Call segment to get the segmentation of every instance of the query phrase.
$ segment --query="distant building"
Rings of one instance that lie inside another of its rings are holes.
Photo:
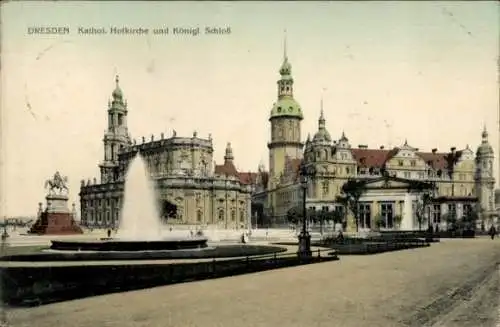
[[[359,208],[360,216],[359,227],[363,229],[374,229],[375,219],[383,219],[385,228],[396,228],[395,217],[403,215],[403,207],[404,199],[408,191],[436,186],[434,198],[426,217],[430,217],[432,226],[440,226],[450,215],[459,218],[476,209],[483,221],[489,221],[490,217],[495,214],[493,164],[494,152],[488,141],[488,132],[484,129],[481,143],[475,153],[468,145],[458,151],[454,146],[449,151],[441,152],[435,149],[429,152],[422,151],[406,142],[398,147],[387,149],[382,146],[376,149],[369,149],[366,145],[352,146],[344,131],[339,139],[333,139],[327,129],[322,100],[318,125],[318,129],[312,138],[308,136],[304,143],[301,139],[301,123],[305,111],[294,98],[293,87],[292,68],[285,51],[285,56],[279,72],[281,77],[278,81],[278,99],[273,105],[269,118],[271,129],[269,147],[269,174],[261,170],[256,176],[266,176],[267,183],[266,187],[253,195],[254,202],[262,203],[264,209],[253,214],[258,216],[255,220],[267,226],[282,226],[287,224],[287,214],[293,207],[301,207],[303,190],[299,182],[298,169],[302,162],[309,166],[313,166],[316,174],[308,184],[306,204],[308,208],[326,211],[345,210],[344,206],[336,200],[341,193],[342,185],[351,178],[355,178],[368,181],[367,189],[360,201]],[[348,213],[346,223],[348,229],[354,229],[355,223],[352,214]],[[415,193],[412,198],[414,210],[418,204],[419,196]],[[427,227],[428,221],[423,225]]]
[[[81,181],[80,197],[81,205],[81,224],[92,228],[113,228],[118,226],[122,206],[125,175],[130,161],[139,153],[147,163],[151,177],[155,182],[161,215],[166,222],[176,224],[216,225],[222,228],[248,228],[251,215],[251,195],[255,174],[240,172],[235,169],[233,152],[230,143],[227,144],[223,165],[216,165],[213,159],[213,145],[211,137],[207,139],[201,138],[195,133],[190,137],[178,137],[174,131],[172,137],[164,137],[163,132],[160,138],[147,140],[143,137],[141,142],[132,141],[127,128],[127,117],[128,109],[117,77],[116,86],[108,106],[108,128],[104,136],[104,160],[99,164],[100,172],[100,181],[94,180]]]

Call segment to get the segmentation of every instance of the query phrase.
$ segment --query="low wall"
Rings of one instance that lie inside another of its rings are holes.
[[[342,255],[362,255],[382,253],[386,252],[404,250],[417,248],[426,247],[430,246],[430,244],[425,242],[420,243],[410,242],[400,242],[396,243],[388,242],[372,243],[366,242],[368,243],[350,244],[337,244],[330,246],[335,249],[337,254]]]
[[[300,258],[295,254],[279,254],[224,260],[210,260],[199,262],[163,264],[131,264],[121,263],[110,265],[103,264],[95,265],[85,265],[85,262],[77,263],[71,263],[67,266],[37,266],[33,265],[20,267],[0,266],[0,271],[2,275],[2,303],[12,306],[22,306],[37,305],[109,293],[140,289],[168,284],[228,276],[279,268],[326,261],[338,260],[337,255],[328,255],[331,250],[322,252],[318,251],[308,259]]]
[[[409,249],[424,247],[430,246],[430,242],[423,238],[418,238],[413,235],[391,235],[387,234],[374,237],[360,238],[355,238],[347,237],[341,240],[334,237],[324,239],[318,242],[313,242],[313,245],[320,246],[329,247],[336,250],[336,253],[340,255],[361,254],[372,254]]]

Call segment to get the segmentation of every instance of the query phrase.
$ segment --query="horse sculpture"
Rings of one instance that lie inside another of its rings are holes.
[[[67,177],[62,177],[59,172],[56,172],[53,177],[52,179],[49,179],[45,181],[45,188],[49,188],[49,193],[54,193],[54,190],[58,190],[60,192],[64,191],[68,191],[67,183],[68,181]]]

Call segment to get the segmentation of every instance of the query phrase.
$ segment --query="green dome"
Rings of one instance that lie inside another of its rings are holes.
[[[273,106],[271,113],[270,118],[281,117],[294,117],[298,118],[302,120],[303,119],[303,115],[300,104],[296,100],[289,96],[286,96],[279,99]]]
[[[279,72],[281,76],[287,75],[291,75],[291,69],[292,69],[291,65],[288,61],[286,57],[281,67]]]
[[[112,93],[112,97],[115,99],[122,99],[123,97],[123,93],[119,85],[119,76],[117,75],[115,79],[116,86],[114,91]]]

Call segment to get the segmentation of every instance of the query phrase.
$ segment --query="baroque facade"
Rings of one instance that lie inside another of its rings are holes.
[[[337,200],[343,185],[351,178],[367,181],[367,188],[359,203],[360,228],[373,229],[375,217],[381,216],[387,229],[395,227],[394,218],[404,214],[404,204],[407,194],[411,193],[410,201],[414,212],[420,199],[417,189],[421,190],[423,185],[434,190],[433,200],[426,215],[433,225],[441,225],[446,214],[452,214],[459,218],[474,209],[485,219],[495,214],[493,163],[494,156],[492,148],[488,141],[488,131],[483,130],[481,143],[475,152],[468,146],[459,150],[455,146],[444,152],[434,149],[426,152],[412,146],[406,141],[401,146],[388,149],[381,147],[372,150],[365,145],[353,147],[343,131],[339,139],[333,139],[327,129],[322,100],[317,130],[313,137],[308,136],[304,143],[301,139],[301,122],[305,112],[294,98],[292,68],[285,51],[285,55],[279,72],[281,77],[278,81],[278,100],[273,105],[270,115],[271,134],[269,144],[269,173],[260,168],[256,176],[262,181],[264,176],[267,183],[253,194],[254,209],[258,203],[263,209],[259,211],[255,209],[253,214],[259,216],[256,220],[261,226],[287,225],[287,214],[291,208],[303,205],[303,188],[299,181],[299,168],[301,163],[314,167],[315,174],[307,184],[306,207],[325,211],[346,210]],[[347,214],[347,229],[355,228],[352,214]]]
[[[132,159],[139,154],[145,161],[150,175],[156,186],[156,192],[162,218],[169,223],[177,224],[216,225],[221,228],[248,228],[251,215],[251,193],[255,174],[240,172],[235,169],[233,152],[230,143],[227,144],[223,165],[217,165],[213,160],[213,142],[210,136],[206,139],[198,136],[196,132],[190,137],[179,137],[174,130],[172,137],[166,137],[163,133],[156,140],[153,135],[148,141],[143,136],[140,143],[132,140],[128,132],[127,123],[128,106],[116,77],[116,89],[112,92],[112,99],[108,105],[108,128],[104,136],[104,160],[99,164],[100,172],[100,182],[95,179],[81,182],[80,196],[81,224],[93,228],[116,228],[119,222],[124,192],[124,184],[127,168]]]

